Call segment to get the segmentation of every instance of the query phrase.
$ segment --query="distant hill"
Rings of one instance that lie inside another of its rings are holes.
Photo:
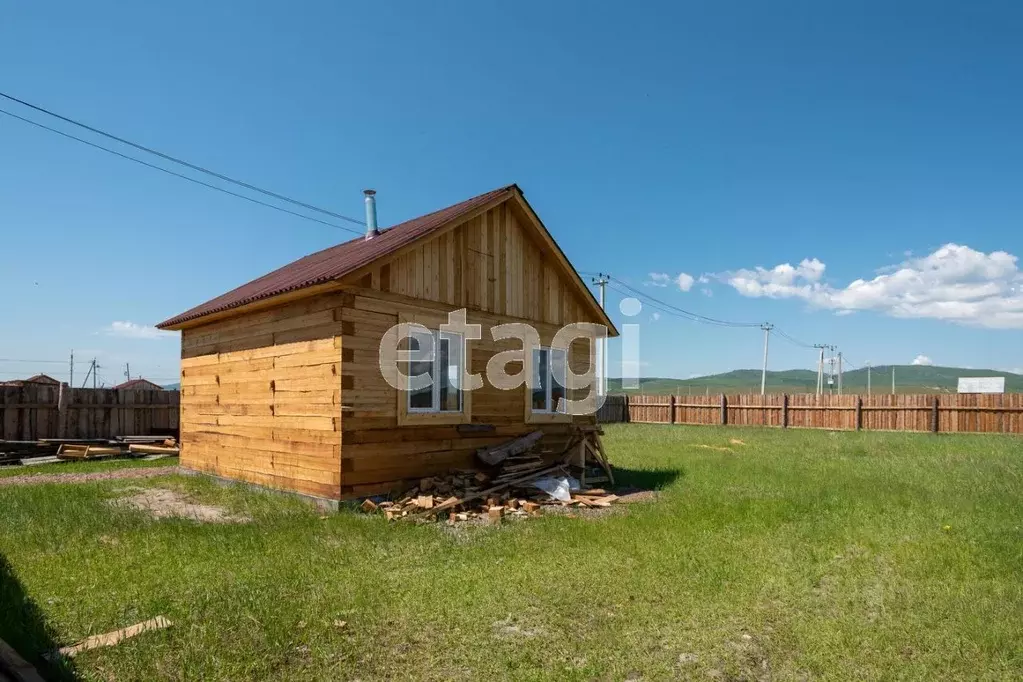
[[[163,388],[167,390],[180,390],[180,383],[176,383],[172,384],[164,385]]]
[[[956,392],[959,377],[1005,376],[1007,392],[1023,392],[1023,375],[992,370],[910,365],[899,365],[895,367],[896,389],[897,393],[921,393]],[[640,379],[640,388],[624,391],[630,393],[661,394],[732,393],[760,392],[761,370],[745,369],[721,374],[685,379],[657,378],[653,377]],[[767,371],[767,392],[786,393],[815,392],[817,376],[814,370],[795,369],[780,371]],[[843,391],[849,393],[865,393],[867,388],[867,368],[844,372]],[[874,393],[891,392],[892,365],[871,369],[871,386]],[[621,379],[608,379],[608,393],[622,393]]]

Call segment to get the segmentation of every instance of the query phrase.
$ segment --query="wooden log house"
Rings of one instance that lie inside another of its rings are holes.
[[[618,333],[516,185],[510,185],[381,231],[375,230],[375,199],[367,192],[367,236],[314,253],[158,325],[162,329],[181,331],[181,462],[185,468],[331,500],[388,492],[426,475],[472,466],[475,449],[496,444],[538,428],[555,437],[567,433],[574,423],[594,421],[594,416],[561,414],[557,411],[559,361],[578,373],[593,372],[594,339],[578,339],[565,349],[549,348],[558,329],[571,322],[605,324],[611,337]],[[436,364],[424,366],[442,387],[413,391],[394,389],[383,377],[377,358],[384,333],[400,322],[418,322],[434,332],[453,310],[466,309],[467,322],[482,324],[482,339],[468,341],[463,363],[454,348],[463,346],[437,332]],[[487,362],[500,351],[519,351],[505,368],[508,373],[536,371],[541,387],[499,390],[486,379]],[[508,322],[527,322],[539,332],[539,347],[527,348],[516,339],[493,340],[491,327]],[[483,376],[482,389],[456,391],[458,366]]]

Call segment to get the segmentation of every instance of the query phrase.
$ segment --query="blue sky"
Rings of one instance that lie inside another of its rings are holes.
[[[908,363],[921,354],[937,364],[1023,368],[1023,304],[1015,255],[1023,255],[1023,6],[1013,2],[898,2],[824,3],[808,2],[619,4],[563,3],[174,3],[67,3],[59,10],[36,3],[5,3],[0,31],[0,90],[211,168],[345,214],[361,217],[361,188],[377,188],[381,223],[387,225],[516,181],[579,270],[602,271],[676,306],[727,320],[769,320],[798,340],[838,344],[853,363]],[[165,382],[177,376],[177,334],[153,334],[148,326],[350,234],[242,202],[106,155],[0,115],[0,219],[4,305],[0,378],[44,370],[67,377],[64,365],[9,361],[98,357],[107,382],[120,380],[124,367]],[[655,320],[642,313],[643,375],[687,376],[760,365],[760,330],[717,328],[663,316]],[[814,353],[773,338],[772,368],[812,367]],[[6,101],[3,109],[53,124]],[[684,292],[676,282],[681,272],[697,280]]]

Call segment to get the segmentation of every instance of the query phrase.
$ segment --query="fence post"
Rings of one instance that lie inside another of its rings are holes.
[[[70,388],[69,384],[62,382],[59,387],[58,392],[58,402],[57,406],[58,412],[58,438],[67,438],[67,406],[70,399]]]
[[[669,421],[670,424],[675,424],[676,419],[675,415],[676,397],[674,394],[671,394],[669,402],[669,408],[670,412]]]
[[[931,420],[931,430],[933,433],[937,433],[939,429],[939,398],[935,395],[933,398]]]
[[[727,425],[727,400],[726,396],[723,392],[720,397],[721,425]]]
[[[856,431],[860,431],[862,428],[862,416],[863,412],[862,409],[863,405],[862,396],[857,395],[856,402],[856,406],[855,427]]]
[[[788,428],[788,412],[789,394],[783,394],[782,402],[781,423],[782,428]]]
[[[626,423],[630,422],[631,418],[629,406],[629,395],[625,393],[623,401],[623,416],[622,421]]]

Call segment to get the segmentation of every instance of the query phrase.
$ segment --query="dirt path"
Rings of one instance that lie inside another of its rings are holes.
[[[0,486],[9,485],[39,484],[52,483],[75,483],[121,479],[137,479],[172,474],[182,472],[178,466],[165,466],[136,469],[124,469],[104,472],[21,475],[0,478]]]

